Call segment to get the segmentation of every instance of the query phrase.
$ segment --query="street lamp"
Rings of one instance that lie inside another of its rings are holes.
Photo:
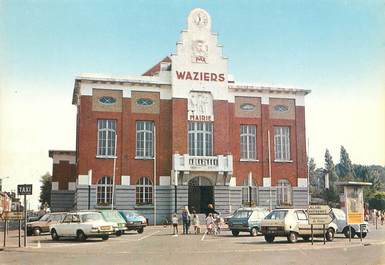
[[[0,193],[2,190],[2,186],[3,180],[11,178],[8,176],[7,177],[1,178],[0,179]]]

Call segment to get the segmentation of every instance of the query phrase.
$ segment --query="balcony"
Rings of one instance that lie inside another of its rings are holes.
[[[232,173],[233,169],[233,160],[232,155],[203,156],[191,156],[187,154],[182,155],[178,154],[173,154],[173,171],[197,171],[220,172],[228,172]]]

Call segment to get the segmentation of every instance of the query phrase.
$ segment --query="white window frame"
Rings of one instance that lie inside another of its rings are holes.
[[[136,159],[153,159],[154,155],[154,122],[152,121],[136,121]]]
[[[286,205],[292,205],[292,188],[290,182],[286,179],[279,179],[277,183],[277,205],[281,205],[279,206]]]
[[[240,128],[240,157],[241,161],[257,161],[257,154],[256,135],[256,129],[257,131],[256,125],[241,125]]]
[[[136,205],[152,205],[153,203],[153,186],[152,182],[150,178],[145,176],[139,178],[136,184]]]
[[[190,121],[188,124],[188,151],[190,156],[213,156],[213,122],[194,122]]]
[[[112,201],[112,192],[113,184],[112,177],[106,176],[102,176],[104,177],[100,178],[97,184],[97,205],[102,206],[106,206],[111,205]]]
[[[274,137],[275,157],[275,161],[291,162],[290,141],[290,127],[274,127]]]
[[[98,119],[97,122],[97,127],[98,131],[97,136],[97,157],[108,158],[114,158],[116,154],[115,151],[116,145],[115,141],[116,133],[116,124],[117,124],[116,120],[104,119]]]

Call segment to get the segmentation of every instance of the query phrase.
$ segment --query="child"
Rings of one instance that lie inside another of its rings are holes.
[[[194,228],[194,232],[195,234],[199,234],[200,232],[199,222],[199,218],[198,215],[197,215],[195,210],[194,209],[192,219],[192,223]]]
[[[214,220],[212,214],[213,213],[209,213],[209,214],[206,218],[207,233],[210,234],[212,233],[214,224]]]
[[[172,217],[173,234],[174,236],[178,236],[178,218],[176,213],[174,213]]]

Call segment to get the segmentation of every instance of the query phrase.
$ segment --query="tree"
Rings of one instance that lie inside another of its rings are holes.
[[[331,155],[328,149],[326,149],[325,154],[325,165],[324,174],[328,174],[329,176],[329,189],[325,189],[322,194],[323,197],[325,201],[329,204],[331,204],[335,205],[340,202],[339,201],[339,195],[337,190],[336,183],[338,179],[338,177],[336,173],[335,166]]]
[[[376,192],[369,200],[369,206],[371,209],[384,210],[385,210],[385,192]]]
[[[44,208],[45,205],[49,207],[50,207],[51,201],[51,191],[52,177],[47,171],[47,173],[41,176],[41,180],[39,181],[43,184],[40,187],[40,197],[39,201],[41,204],[41,208]]]
[[[337,172],[341,179],[342,180],[347,181],[351,181],[355,179],[355,177],[351,160],[350,161],[349,155],[346,150],[343,146],[341,146],[340,153],[340,162],[337,166]]]

